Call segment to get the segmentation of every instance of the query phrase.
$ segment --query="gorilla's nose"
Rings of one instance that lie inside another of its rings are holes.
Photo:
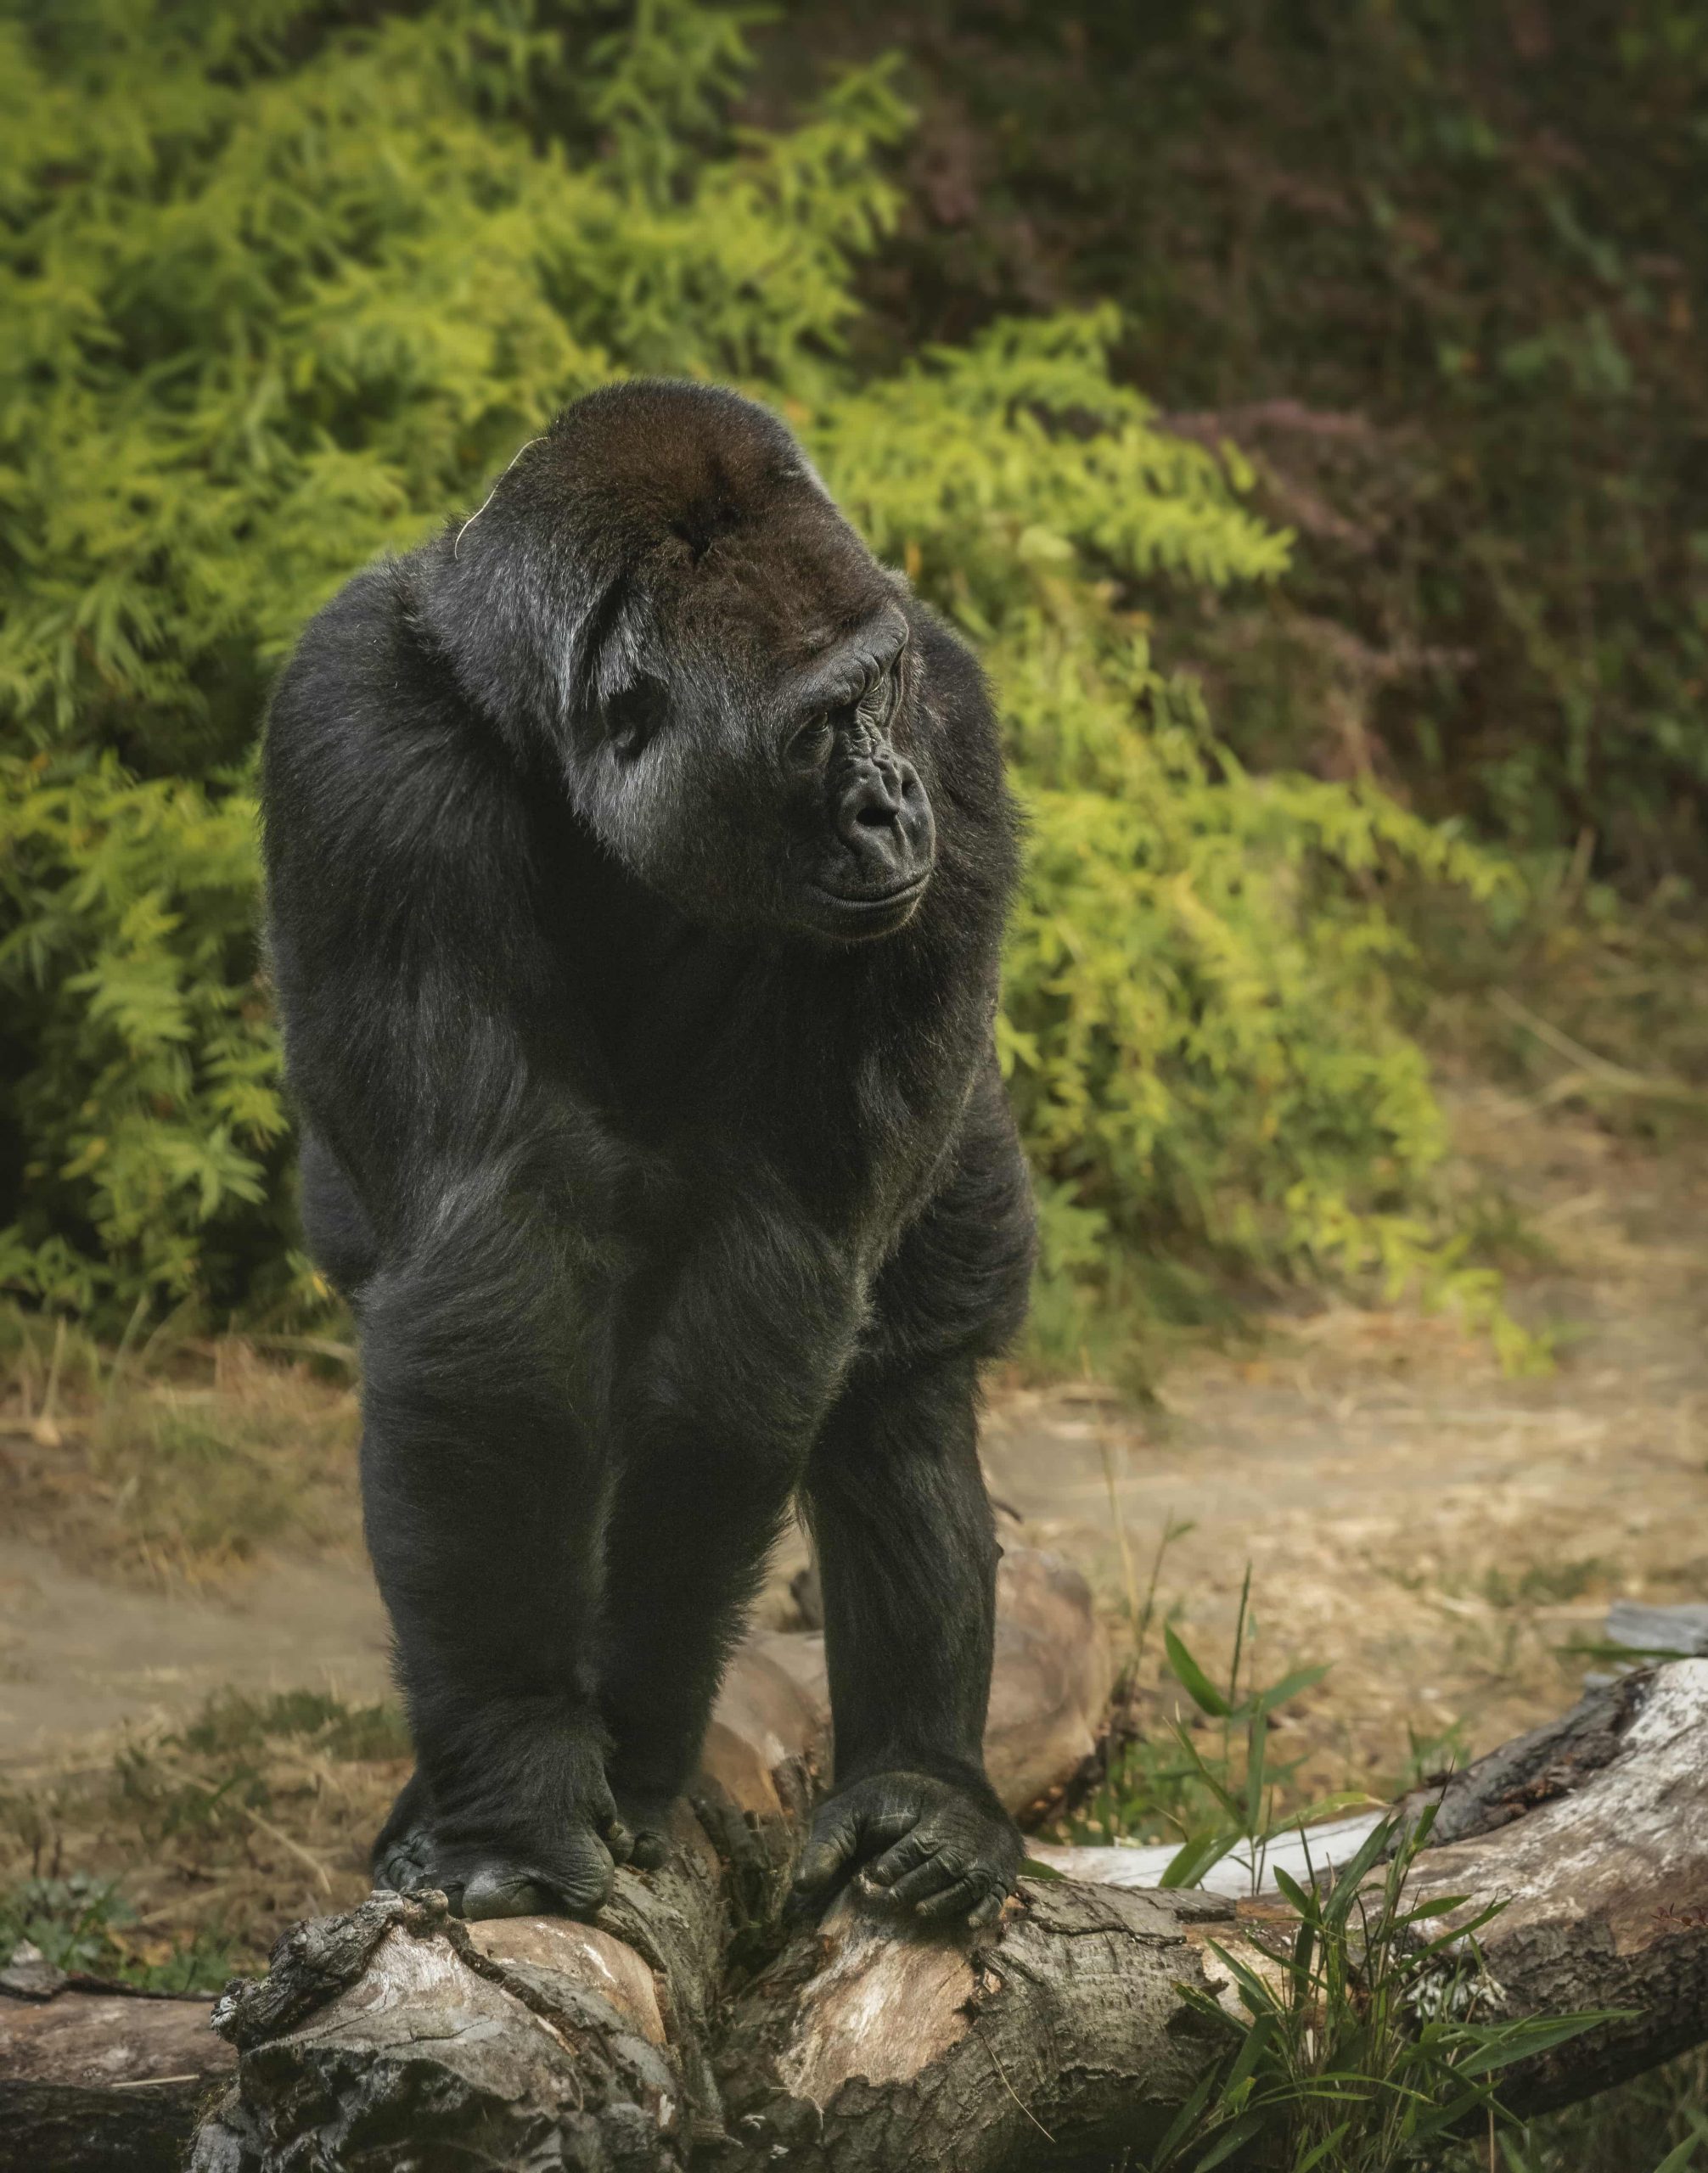
[[[867,841],[862,833],[880,833],[900,823],[904,805],[903,782],[899,764],[891,759],[862,761],[846,783],[838,815],[838,828],[846,841],[859,850]]]
[[[884,879],[896,884],[913,880],[930,866],[933,843],[933,820],[923,784],[913,765],[899,757],[888,755],[862,759],[845,781],[836,811],[836,829],[868,879]]]

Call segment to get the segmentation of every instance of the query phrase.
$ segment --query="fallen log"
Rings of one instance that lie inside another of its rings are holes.
[[[295,2167],[606,2169],[735,2173],[767,2165],[834,2173],[942,2165],[963,2173],[1022,2173],[1146,2155],[1228,2038],[1186,1993],[1233,2002],[1221,1948],[1261,1968],[1285,1911],[1267,1897],[1133,1890],[1121,1884],[1138,1850],[1051,1851],[1076,1877],[1026,1880],[999,1925],[987,1933],[924,1936],[847,1895],[818,1924],[779,1926],[777,1912],[823,1712],[807,1640],[760,1641],[731,1682],[702,1794],[678,1816],[677,1858],[662,1873],[621,1875],[617,1899],[593,1926],[538,1918],[463,1926],[429,1900],[377,1896],[349,1916],[296,1928],[260,1983],[230,1988],[217,2023],[239,2054],[237,2075],[203,2124],[191,2162],[199,2173],[282,2173]],[[1503,2096],[1519,2112],[1537,2111],[1606,2086],[1708,2035],[1708,1665],[1694,1659],[1620,1678],[1559,1721],[1490,1755],[1439,1790],[1435,1838],[1412,1869],[1413,1898],[1466,1894],[1459,1922],[1491,1898],[1509,1905],[1480,1937],[1503,2014],[1621,2008],[1628,2014],[1511,2070]],[[1027,1647],[1026,1619],[1088,1622],[1069,1575],[1020,1555],[1006,1565],[1009,1653]],[[1059,1647],[1033,1640],[1034,1682],[1072,1699]],[[1014,1760],[1009,1800],[1037,1769]]]
[[[227,2080],[236,2064],[235,2052],[211,2032],[205,2001],[147,1996],[48,1968],[27,1948],[0,1975],[0,2173],[174,2173],[182,2165],[197,2108]]]
[[[733,1662],[707,1739],[697,1816],[683,1811],[676,1865],[644,1880],[629,1878],[598,1929],[542,1919],[469,1928],[441,1924],[440,1939],[398,1950],[422,1974],[390,1994],[370,1941],[398,1905],[385,1901],[294,1934],[268,1985],[352,1985],[368,1960],[379,2019],[412,2080],[433,2087],[410,2048],[410,2030],[431,2028],[435,1986],[461,1985],[454,1963],[486,1977],[471,1991],[480,2019],[501,2037],[520,1997],[525,2013],[568,2001],[584,1978],[596,2022],[622,2019],[610,2088],[625,2087],[685,2136],[711,2131],[695,2109],[718,2098],[707,2057],[708,2006],[745,1924],[768,1912],[790,1845],[789,1837],[824,1760],[829,1718],[822,1635],[753,1637]],[[28,1957],[0,1974],[0,2173],[149,2173],[181,2166],[194,2126],[238,2062],[233,2046],[210,2031],[208,2002],[139,1996],[121,1985],[64,1975]],[[1114,1669],[1082,1579],[1053,1556],[1012,1547],[1000,1568],[997,1659],[986,1737],[986,1764],[1005,1801],[1018,1811],[1071,1776],[1093,1751],[1110,1697]],[[587,2075],[559,2069],[556,2080],[572,2095],[587,2092]],[[269,2069],[265,2058],[250,2061],[244,2088]],[[419,1928],[427,1920],[412,1906],[396,1920]],[[389,2162],[424,2164],[412,2147]],[[492,2165],[511,2163],[495,2140]],[[611,2120],[625,2129],[620,2093]],[[581,2055],[597,2065],[593,2038]]]

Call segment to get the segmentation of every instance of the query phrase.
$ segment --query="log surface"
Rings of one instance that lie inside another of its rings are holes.
[[[0,1974],[0,2173],[43,2173],[65,2167],[83,2173],[177,2173],[200,2111],[215,2097],[237,2063],[235,2052],[210,2032],[208,2004],[202,2000],[148,1997],[65,1974],[28,1960]]]

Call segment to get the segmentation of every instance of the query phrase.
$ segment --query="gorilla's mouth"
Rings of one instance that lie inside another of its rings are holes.
[[[905,923],[928,887],[933,871],[929,868],[906,882],[881,894],[843,892],[817,883],[809,885],[821,909],[826,925],[850,936],[872,936],[890,933]]]

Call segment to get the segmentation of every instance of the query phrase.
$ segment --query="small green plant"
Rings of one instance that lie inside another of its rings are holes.
[[[1437,1929],[1469,1897],[1446,1895],[1413,1904],[1407,1878],[1433,1826],[1433,1806],[1408,1827],[1397,1817],[1382,1821],[1324,1889],[1276,1869],[1275,1882],[1297,1917],[1291,1940],[1271,1949],[1266,1968],[1211,1941],[1244,2013],[1236,2021],[1211,1993],[1183,1986],[1183,1995],[1213,2026],[1234,2032],[1235,2044],[1183,2107],[1153,2161],[1157,2172],[1207,2173],[1264,2136],[1287,2173],[1391,2173],[1405,2165],[1424,2166],[1471,2123],[1503,2124],[1497,2089],[1502,2071],[1616,2018],[1604,2012],[1542,2018],[1502,2018],[1475,1936],[1504,1906],[1493,1902],[1463,1922]]]
[[[71,1975],[85,1974],[160,1993],[216,1990],[232,1972],[230,1946],[217,1936],[205,1931],[177,1943],[146,1940],[139,1929],[137,1912],[114,1882],[81,1871],[64,1878],[29,1878],[0,1895],[0,1963],[13,1957],[20,1947],[34,1948],[48,1964]]]
[[[1165,1886],[1196,1885],[1215,1865],[1230,1856],[1261,1885],[1268,1845],[1280,1833],[1367,1803],[1358,1791],[1336,1793],[1297,1807],[1291,1800],[1298,1760],[1277,1760],[1270,1749],[1271,1721],[1279,1710],[1324,1678],[1323,1666],[1295,1668],[1267,1684],[1250,1680],[1256,1638],[1249,1569],[1243,1582],[1225,1686],[1214,1681],[1173,1624],[1163,1625],[1163,1640],[1169,1670],[1199,1716],[1191,1725],[1174,1715],[1160,1731],[1140,1727],[1134,1704],[1138,1672],[1156,1608],[1157,1585],[1166,1550],[1189,1527],[1166,1525],[1141,1600],[1127,1557],[1129,1619],[1134,1642],[1116,1704],[1117,1721],[1101,1777],[1068,1828],[1076,1839],[1178,1840],[1180,1845],[1160,1881]]]

